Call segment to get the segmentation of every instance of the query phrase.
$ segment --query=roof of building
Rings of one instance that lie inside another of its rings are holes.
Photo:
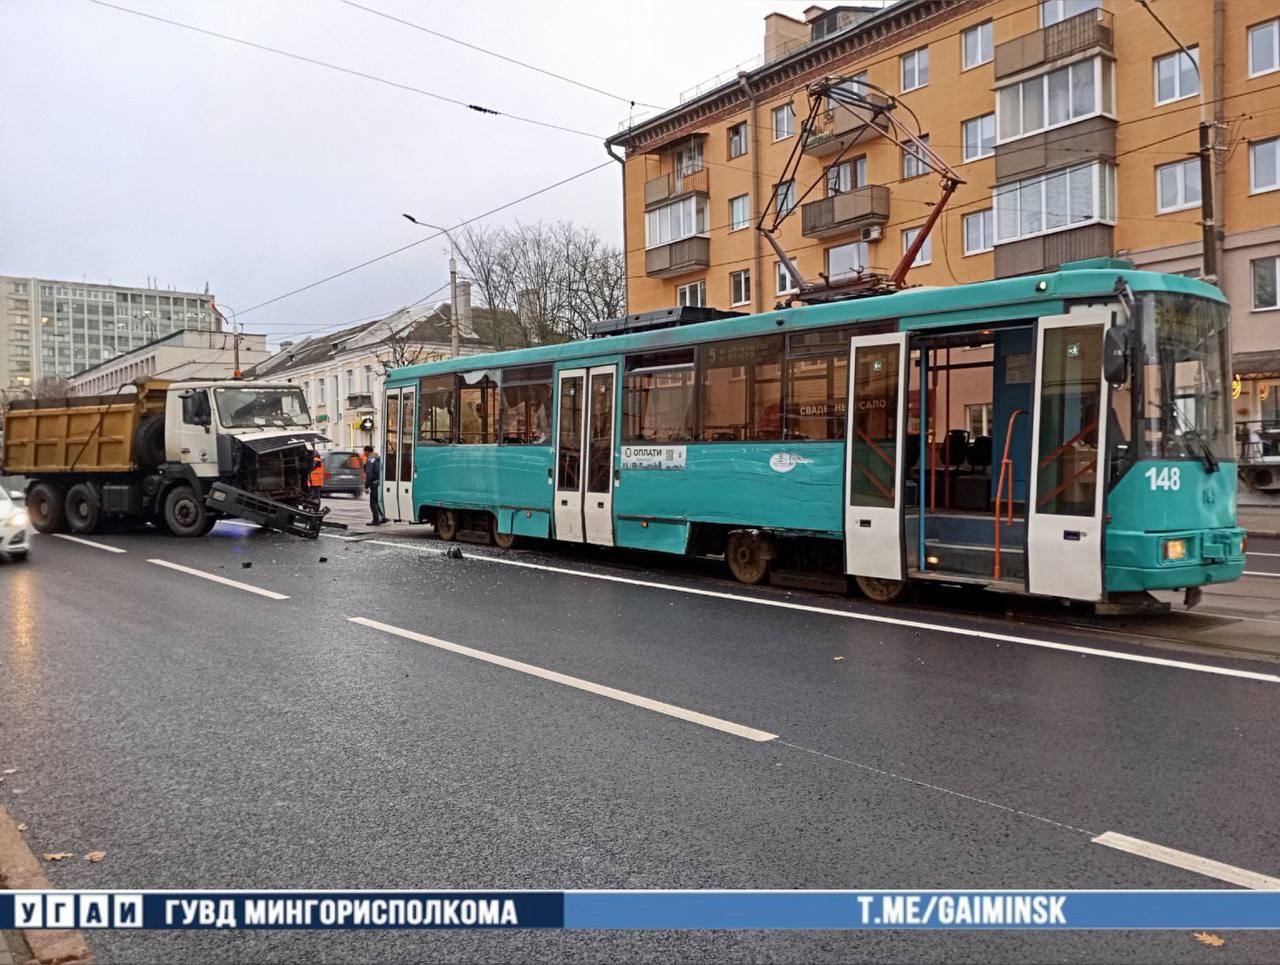
[[[606,144],[648,151],[689,135],[721,114],[740,109],[747,96],[742,86],[743,81],[760,96],[768,97],[792,90],[828,74],[831,63],[851,61],[898,43],[897,34],[907,34],[931,27],[936,21],[963,14],[986,0],[897,0],[873,14],[820,39],[750,70],[746,70],[705,92],[655,116],[638,121],[606,140]]]
[[[1235,353],[1232,359],[1233,367],[1235,374],[1244,377],[1275,376],[1280,374],[1280,350],[1264,350],[1251,352]]]
[[[120,353],[93,365],[75,372],[70,378],[74,380],[96,371],[116,364],[126,357],[133,356],[172,341],[181,340],[183,336],[192,333],[200,335],[222,335],[227,341],[227,349],[231,347],[230,341],[232,333],[216,329],[190,329],[182,328]],[[263,336],[253,335],[254,339]]]

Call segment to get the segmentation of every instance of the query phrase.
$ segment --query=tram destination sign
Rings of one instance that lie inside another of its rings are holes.
[[[622,449],[621,462],[621,469],[680,471],[685,470],[687,447],[683,445],[665,446],[624,445]]]

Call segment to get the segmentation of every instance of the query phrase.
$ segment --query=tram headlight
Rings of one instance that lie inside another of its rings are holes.
[[[1162,556],[1165,561],[1176,561],[1186,559],[1186,539],[1163,540],[1162,547]]]

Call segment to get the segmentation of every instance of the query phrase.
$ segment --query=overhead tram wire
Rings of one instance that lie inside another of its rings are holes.
[[[302,286],[249,307],[238,313],[239,317],[328,282],[445,235],[443,231],[434,233]],[[481,220],[568,183],[612,165],[614,161],[610,159],[538,189],[451,226],[450,230],[456,230]]]
[[[354,8],[475,51],[627,104],[660,110],[666,110],[662,106],[641,101],[623,96],[575,79],[517,59],[460,39],[426,26],[350,0],[341,0],[347,5]]]
[[[99,6],[219,39],[356,77],[451,104],[477,113],[502,117],[532,125],[601,141],[601,135],[566,126],[473,103],[376,75],[216,31],[101,0],[88,0]]]

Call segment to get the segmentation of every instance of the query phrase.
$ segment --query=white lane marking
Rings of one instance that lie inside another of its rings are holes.
[[[1246,570],[1242,572],[1244,576],[1268,577],[1271,578],[1280,578],[1280,573],[1272,573],[1257,571],[1248,571]]]
[[[446,641],[363,617],[350,617],[348,621],[441,649],[584,691],[757,742],[774,741],[778,735],[689,710],[670,704],[479,650]]]
[[[1136,654],[1132,654],[992,632],[874,614],[853,612],[792,602],[669,584],[528,562],[505,557],[470,554],[465,559],[482,561],[688,594],[822,614],[851,620],[876,623],[937,632],[977,639],[1004,642],[1123,661],[1245,679],[1280,685],[1280,675],[1222,667]],[[402,548],[420,549],[386,541],[368,540],[374,543]],[[418,551],[438,553],[442,551],[422,548]]]
[[[1248,551],[1246,556],[1275,557],[1280,557],[1280,553],[1276,553],[1257,551]]]
[[[1280,878],[1272,877],[1185,852],[1113,832],[1107,832],[1092,839],[1092,842],[1241,886],[1245,888],[1260,890],[1280,890]]]
[[[57,533],[53,535],[57,538],[109,552],[119,554],[123,554],[128,552],[124,549],[93,541],[80,537],[67,534]]]
[[[288,596],[217,575],[156,558],[151,558],[147,562],[217,583],[235,588],[274,600],[287,600]]]

